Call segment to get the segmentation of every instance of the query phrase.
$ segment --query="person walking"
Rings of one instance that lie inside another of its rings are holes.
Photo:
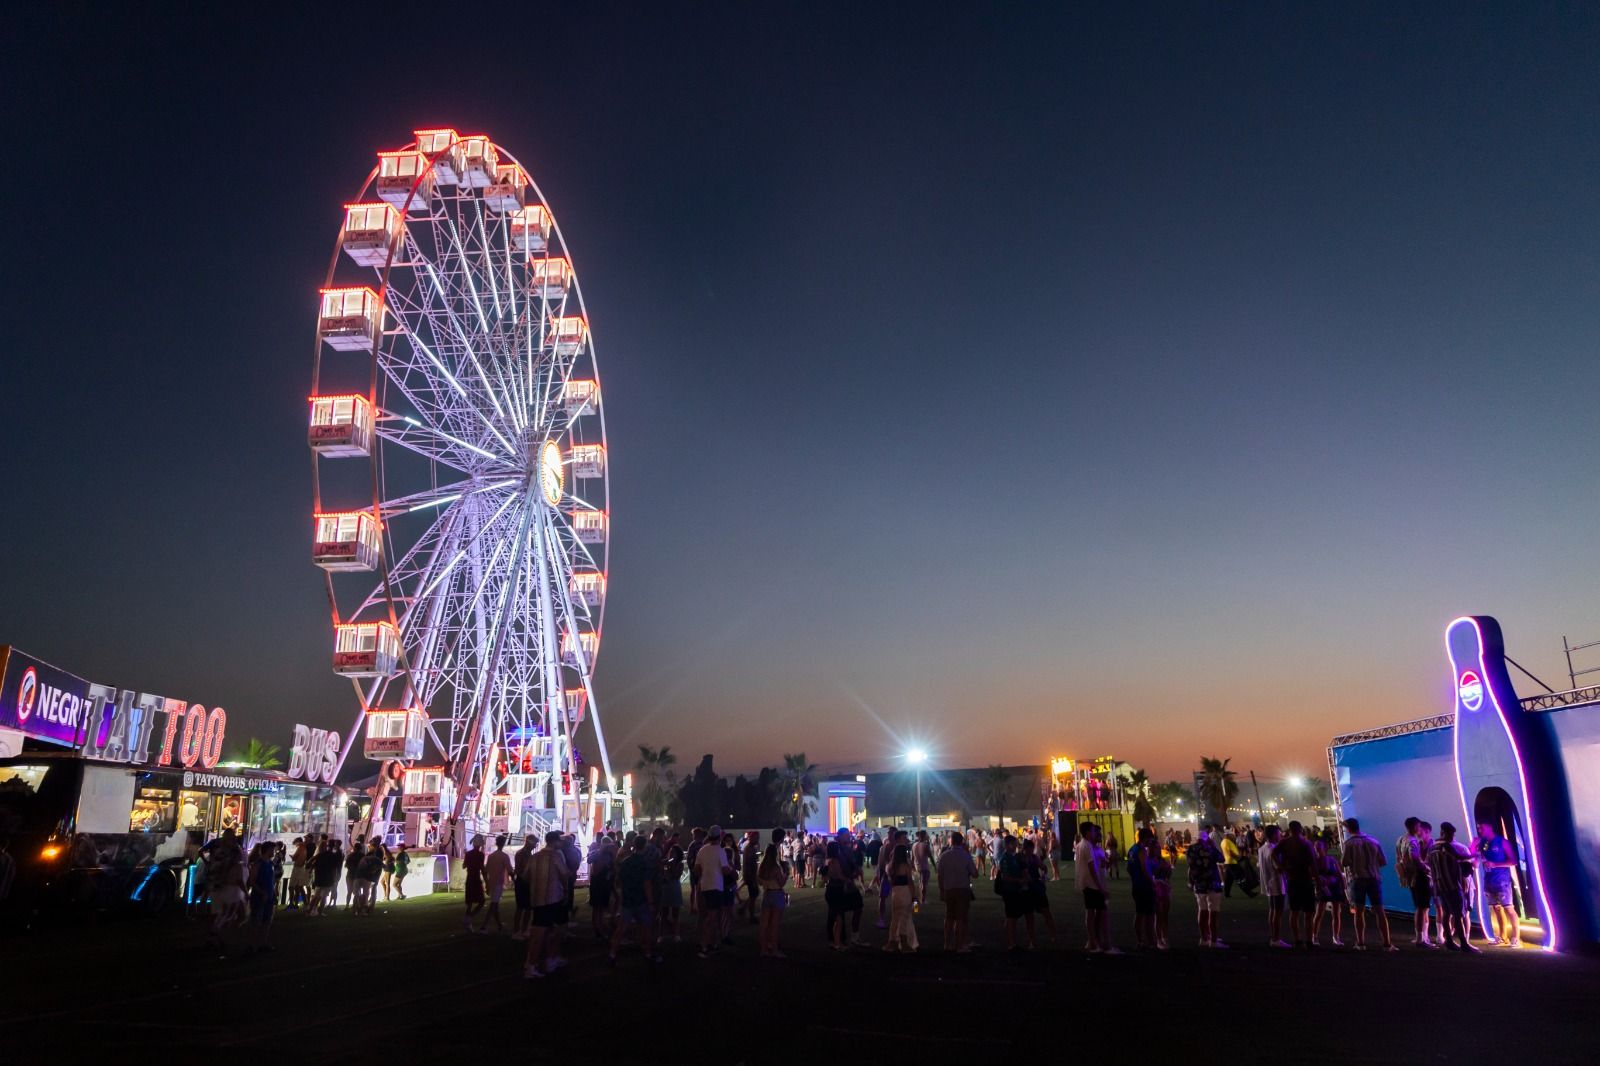
[[[1381,845],[1371,836],[1361,832],[1358,818],[1347,818],[1344,823],[1348,834],[1342,850],[1341,865],[1349,873],[1350,899],[1355,921],[1355,950],[1366,950],[1366,907],[1370,906],[1385,951],[1392,952],[1397,950],[1392,941],[1387,915],[1383,908],[1381,870],[1387,863]]]
[[[944,948],[959,953],[971,953],[968,925],[971,904],[974,898],[972,886],[973,879],[979,876],[978,867],[967,844],[967,839],[961,832],[951,832],[949,845],[940,855],[937,864],[937,883],[940,897],[944,904]]]
[[[505,852],[508,836],[500,833],[494,840],[495,850],[486,857],[483,866],[483,874],[486,902],[477,927],[478,933],[486,933],[492,918],[496,934],[503,931],[500,913],[500,904],[504,889],[512,871],[512,857]]]
[[[786,957],[779,947],[779,930],[789,899],[786,888],[789,872],[780,856],[786,830],[773,829],[772,838],[761,859],[756,872],[757,887],[762,890],[762,898],[759,935],[761,957],[781,959]]]
[[[1227,949],[1218,936],[1223,889],[1222,868],[1224,864],[1224,854],[1211,837],[1217,828],[1210,824],[1202,826],[1199,838],[1187,848],[1185,854],[1188,870],[1188,883],[1196,898],[1200,947],[1211,949]]]
[[[1268,898],[1269,947],[1288,948],[1290,944],[1282,938],[1282,927],[1287,904],[1286,887],[1275,857],[1275,853],[1280,837],[1280,828],[1275,824],[1264,827],[1262,831],[1263,841],[1258,851],[1257,862],[1262,890]]]
[[[392,897],[395,866],[394,857],[387,845],[380,842],[382,854],[382,864],[381,883],[384,901],[389,903]]]
[[[559,926],[563,924],[566,911],[563,899],[568,890],[571,873],[567,865],[563,835],[557,830],[546,832],[544,845],[526,866],[530,902],[532,906],[528,944],[524,959],[524,977],[530,979],[542,978],[563,964],[559,952]]]
[[[1481,954],[1480,949],[1470,943],[1470,919],[1467,914],[1467,887],[1473,880],[1472,852],[1455,840],[1456,828],[1449,821],[1440,824],[1440,839],[1429,847],[1427,858],[1439,905],[1440,934],[1446,949],[1473,954]]]

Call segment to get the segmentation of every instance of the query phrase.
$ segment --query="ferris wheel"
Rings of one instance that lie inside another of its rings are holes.
[[[593,340],[572,258],[548,204],[523,167],[491,138],[428,128],[401,150],[386,151],[349,205],[320,297],[308,436],[314,467],[313,560],[325,573],[334,630],[333,670],[352,679],[360,707],[364,755],[383,762],[382,782],[400,784],[408,843],[423,845],[448,817],[468,830],[528,834],[558,828],[588,836],[599,824],[631,821],[631,781],[613,778],[594,697],[593,674],[602,631],[610,531],[605,422]],[[587,729],[600,765],[584,766],[579,730]]]

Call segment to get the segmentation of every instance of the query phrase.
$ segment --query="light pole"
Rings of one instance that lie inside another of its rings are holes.
[[[910,750],[906,753],[906,760],[916,768],[916,823],[914,828],[920,828],[922,824],[922,814],[921,777],[922,767],[928,758],[925,749],[918,747]]]

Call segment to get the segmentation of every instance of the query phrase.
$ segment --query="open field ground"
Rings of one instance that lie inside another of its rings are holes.
[[[1191,895],[1175,887],[1172,951],[1104,958],[1083,953],[1079,897],[1066,879],[1050,888],[1060,934],[1054,948],[1003,953],[1000,902],[983,884],[974,911],[975,953],[963,957],[940,951],[940,907],[932,904],[917,922],[923,950],[914,956],[887,954],[869,913],[863,932],[871,948],[835,954],[822,943],[823,906],[819,890],[796,892],[783,929],[787,961],[758,959],[753,927],[736,926],[735,945],[704,961],[687,944],[667,946],[659,967],[626,950],[614,970],[585,923],[568,937],[570,965],[544,981],[520,979],[521,942],[462,932],[459,895],[380,904],[374,917],[279,915],[272,954],[223,956],[204,946],[199,923],[176,917],[160,921],[115,919],[20,935],[0,945],[5,994],[0,1017],[6,1063],[123,1061],[157,1051],[300,1049],[317,1061],[423,1061],[418,1054],[496,1051],[540,1059],[550,1052],[580,1055],[585,1062],[709,1061],[693,1040],[708,1024],[729,1037],[717,1063],[814,1061],[820,1048],[847,1046],[866,1051],[891,1034],[899,1053],[932,1062],[994,1061],[996,1054],[1062,1054],[1086,1038],[1110,1056],[1144,1027],[1158,1049],[1207,1043],[1215,1060],[1303,1062],[1592,1062],[1600,1051],[1600,1027],[1594,1012],[1600,961],[1496,949],[1476,958],[1406,948],[1400,953],[1266,949],[1263,900],[1226,900],[1222,931],[1231,951],[1198,951]],[[1125,880],[1112,882],[1114,927],[1119,946],[1132,949],[1132,909]]]

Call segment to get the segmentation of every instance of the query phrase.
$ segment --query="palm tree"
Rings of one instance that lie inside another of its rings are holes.
[[[1226,820],[1232,803],[1239,790],[1235,772],[1227,768],[1231,758],[1201,757],[1201,779],[1198,790],[1199,799],[1216,817]]]
[[[979,783],[983,791],[983,801],[986,806],[994,811],[997,817],[997,825],[1003,825],[1005,812],[1009,804],[1009,788],[1011,775],[1002,765],[990,764],[982,773]]]
[[[266,743],[258,738],[251,737],[242,751],[236,749],[224,762],[228,765],[270,770],[282,767],[280,746]]]
[[[641,744],[639,748],[640,757],[634,769],[643,776],[643,781],[638,791],[640,811],[648,818],[657,818],[665,815],[676,773],[670,769],[676,762],[676,756],[670,752],[670,746],[664,745],[657,750]]]
[[[786,752],[783,756],[783,766],[780,772],[780,780],[784,798],[780,808],[796,828],[803,826],[806,815],[816,809],[816,799],[811,794],[814,785],[813,776],[818,770],[816,764],[809,763],[804,752],[791,754]]]
[[[1151,783],[1146,772],[1141,769],[1136,769],[1124,774],[1122,780],[1128,795],[1132,798],[1132,811],[1135,822],[1142,826],[1149,826],[1155,821],[1157,816],[1152,800]]]

